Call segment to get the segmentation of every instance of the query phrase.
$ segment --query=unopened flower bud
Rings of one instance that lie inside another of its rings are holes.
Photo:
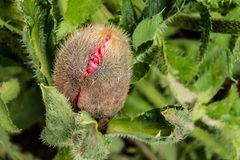
[[[77,107],[81,110],[84,110],[91,114],[94,118],[112,117],[120,110],[124,103],[128,92],[131,74],[131,58],[132,60],[130,45],[127,36],[119,29],[112,26],[96,25],[92,25],[78,30],[70,36],[60,48],[55,64],[54,75],[54,83],[58,90],[64,94],[70,101],[73,106]]]

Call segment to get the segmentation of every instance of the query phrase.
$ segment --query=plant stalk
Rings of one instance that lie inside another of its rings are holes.
[[[236,35],[240,34],[240,21],[238,20],[219,19],[214,18],[210,18],[211,23],[212,27],[210,29],[211,32],[222,33],[224,33]],[[169,26],[177,27],[181,28],[194,31],[202,31],[201,19],[200,17],[185,15],[187,14],[181,14],[177,16],[174,19],[166,24]]]

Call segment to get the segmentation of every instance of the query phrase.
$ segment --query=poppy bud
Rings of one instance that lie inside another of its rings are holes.
[[[131,64],[132,56],[128,38],[121,30],[112,26],[96,25],[91,25],[78,30],[71,35],[60,48],[56,60],[54,71],[54,83],[57,89],[68,98],[73,106],[86,111],[96,118],[112,117],[120,110],[124,103],[128,92],[131,74]]]

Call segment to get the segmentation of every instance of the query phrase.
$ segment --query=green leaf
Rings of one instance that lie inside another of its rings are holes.
[[[162,22],[162,18],[160,14],[158,14],[150,18],[147,18],[141,21],[137,26],[133,33],[132,40],[133,38],[133,47],[136,49],[141,45],[146,42],[154,39],[156,35],[156,32]]]
[[[167,100],[170,100],[166,98],[163,94],[158,91],[154,84],[153,84],[149,82],[144,79],[142,79],[136,83],[136,88],[144,95],[148,98],[150,102],[151,102],[156,106],[160,107],[172,104],[173,103]]]
[[[165,138],[163,137],[169,136],[174,127],[172,126],[167,122],[165,120],[159,109],[154,109],[152,110],[144,113],[138,117],[132,118],[134,119],[125,118],[117,119],[113,119],[109,122],[106,136],[118,136],[134,138],[145,142],[151,143],[159,141],[163,139]]]
[[[233,155],[229,147],[228,149],[226,143],[225,144],[220,140],[219,140],[212,134],[200,128],[196,127],[195,128],[192,133],[191,136],[195,137],[197,139],[207,147],[212,150],[216,153],[217,153],[223,157],[227,159],[233,159]]]
[[[17,28],[16,28],[13,26],[9,24],[0,18],[0,28],[3,28],[4,27],[8,29],[12,32],[16,33],[20,35],[22,34],[22,31]]]
[[[222,5],[226,4],[226,6],[227,6],[232,3],[233,5],[235,3],[240,4],[239,0],[197,0],[198,2],[202,2],[203,3],[207,6],[209,7],[216,8],[216,9],[220,7]]]
[[[59,10],[58,11],[59,7],[60,6],[56,6],[56,3],[58,3],[54,0],[48,0],[49,6],[50,4],[49,14],[47,18],[47,24],[45,24],[45,33],[47,33],[46,46],[47,58],[49,62],[53,62],[55,60],[55,56],[57,51],[56,46],[57,48],[57,40],[56,33],[58,21],[58,14],[57,14]],[[53,68],[54,63],[50,63],[50,68]]]
[[[70,148],[59,148],[57,153],[55,157],[54,156],[54,160],[73,160],[73,159]]]
[[[0,11],[1,9],[0,17],[6,18],[7,20],[7,18],[11,19],[11,23],[13,20],[14,22],[18,21],[22,18],[20,13],[17,11],[16,6],[14,3],[15,2],[9,1],[3,1],[1,0],[0,5]],[[22,22],[18,22],[19,25]],[[19,28],[22,26],[18,26]]]
[[[155,39],[154,43],[152,44],[156,47],[156,51],[152,64],[156,65],[156,66],[159,70],[161,72],[164,74],[166,74],[168,69],[168,66],[166,52],[166,46],[163,38],[159,36],[159,37]]]
[[[140,0],[131,0],[132,3],[134,7],[137,17],[138,18],[140,18],[141,14],[142,16],[143,11],[146,6],[146,3],[142,0],[138,1]]]
[[[167,1],[165,0],[160,0],[162,1],[156,0],[148,0],[147,3],[147,5],[146,9],[145,9],[143,14],[147,16],[148,17],[153,16],[157,14],[163,10],[164,8],[165,7],[162,7],[167,5]]]
[[[130,33],[132,33],[132,30],[136,23],[135,20],[136,18],[135,14],[131,0],[122,0],[122,4],[121,11],[122,14],[121,25],[124,29]]]
[[[180,110],[178,110],[174,108],[170,108],[163,111],[162,112],[163,115],[167,121],[171,123],[171,124],[175,126],[175,131],[171,134],[175,135],[173,136],[180,140],[185,138],[193,131],[194,127],[194,125],[191,119],[191,114],[189,110],[185,107]]]
[[[133,70],[132,83],[134,83],[138,81],[144,76],[145,76],[145,75],[149,70],[149,64],[145,63],[140,63],[142,62],[138,63],[137,63],[133,65]]]
[[[112,138],[111,141],[109,149],[111,154],[116,154],[121,153],[121,152],[124,148],[125,144],[123,139],[119,138]]]
[[[9,132],[13,133],[17,133],[21,131],[21,130],[16,127],[13,123],[10,117],[7,106],[6,106],[1,98],[0,99],[0,123],[1,121],[0,125],[3,129]]]
[[[21,82],[21,91],[18,97],[9,103],[8,106],[10,114],[14,123],[15,124],[19,127],[23,129],[24,129],[28,128],[34,124],[38,121],[43,119],[44,117],[45,112],[43,103],[42,101],[41,92],[39,88],[39,86],[35,85],[30,88],[25,86]]]
[[[152,64],[156,66],[162,73],[166,73],[168,68],[166,60],[166,56],[164,52],[165,52],[165,46],[163,38],[159,36],[160,37],[155,38],[154,42],[153,43],[150,48],[149,48],[145,51],[142,53],[138,54],[135,58],[136,61],[139,62],[148,63],[150,65]]]
[[[190,55],[184,55],[180,54],[182,50],[178,50],[174,45],[167,45],[165,50],[167,59],[169,66],[170,72],[172,72],[177,78],[183,82],[187,82],[192,81],[192,80],[197,73],[198,69],[198,64],[196,60]],[[187,44],[190,45],[190,44],[191,43]],[[185,50],[184,52],[186,52]],[[196,54],[195,52],[194,54]]]
[[[20,12],[23,16],[24,21],[24,25],[22,39],[25,46],[30,59],[32,67],[35,69],[35,73],[38,81],[42,83],[46,83],[50,84],[52,83],[52,79],[50,69],[50,64],[49,60],[47,56],[46,45],[46,40],[47,38],[44,31],[45,27],[45,23],[47,18],[47,8],[42,7],[39,2],[37,2],[33,0],[28,0],[20,1],[22,0],[17,0],[16,3]]]
[[[231,90],[230,88],[229,95],[228,94],[227,98],[223,99],[223,100],[212,103],[209,105],[208,105],[206,109],[207,109],[207,114],[211,117],[215,119],[218,119],[225,114],[229,114],[230,111],[232,106],[233,106],[235,101],[239,100],[238,90],[237,89],[236,85],[232,85]]]
[[[239,18],[240,14],[240,6],[239,5],[237,6],[231,10],[227,13],[226,18],[230,19],[234,19],[232,20]]]
[[[71,106],[68,101],[63,95],[58,92],[56,88],[52,87],[48,87],[43,85],[41,85],[42,94],[44,103],[45,103],[46,109],[46,127],[43,131],[41,135],[42,139],[44,139],[49,144],[63,147],[67,145],[66,143],[68,140],[69,136],[69,132],[74,126],[74,117],[73,119],[74,114],[71,109]]]
[[[13,123],[10,117],[9,110],[8,112],[8,108],[5,104],[17,97],[18,94],[20,90],[20,87],[18,81],[15,79],[5,82],[3,82],[0,88],[0,119],[1,123],[0,126],[4,129],[9,132],[16,133],[20,132],[21,130],[16,127]]]
[[[135,60],[138,62],[143,62],[148,63],[154,65],[164,74],[166,74],[169,68],[168,69],[167,53],[167,49],[165,44],[164,35],[165,32],[168,27],[168,25],[176,15],[176,14],[162,22],[162,18],[159,13],[151,18],[145,19],[141,22],[139,24],[135,30],[132,37],[133,39],[133,46],[135,47],[136,51],[138,47],[145,43],[149,41],[153,41],[153,42],[150,48],[146,49],[141,53],[141,51],[139,48],[140,52],[136,57]],[[145,46],[141,46],[145,48],[147,47]],[[143,33],[144,34],[139,34],[139,33]]]
[[[128,95],[124,106],[120,111],[120,113],[118,114],[121,118],[122,116],[129,117],[135,117],[135,116],[152,109],[152,107],[149,103],[139,96],[136,90],[132,90],[134,91],[131,91],[130,95]]]
[[[18,80],[14,79],[7,81],[2,83],[0,87],[0,97],[6,105],[9,101],[10,101],[16,98],[18,95],[20,91],[20,86]]]
[[[232,51],[233,53],[234,61],[235,61],[239,62],[240,60],[240,37],[237,37],[236,41],[235,42],[234,47]]]
[[[92,13],[90,21],[95,24],[108,24],[108,22],[109,20],[114,18],[114,17],[108,9],[102,4],[100,8],[93,14]]]
[[[6,150],[6,145],[9,141],[9,137],[6,131],[2,130],[1,128],[0,130],[0,157],[1,157],[5,154],[7,149]]]
[[[233,104],[231,108],[231,114],[237,117],[240,117],[240,107],[238,107],[240,104],[240,98],[236,99],[233,103]],[[230,94],[231,96],[231,93]]]
[[[39,160],[39,159],[35,157],[31,154],[27,152],[25,152],[23,153],[19,146],[18,146],[14,144],[10,141],[10,137],[6,132],[1,129],[0,130],[0,160],[2,157],[6,157],[6,156],[13,160]]]
[[[216,47],[209,49],[204,59],[202,65],[201,63],[200,71],[202,72],[199,78],[194,85],[194,90],[197,95],[198,98],[201,103],[207,103],[218,91],[220,89],[226,78],[231,76],[231,69],[232,59],[228,49],[221,48]]]
[[[145,112],[139,116],[130,119],[128,118],[114,118],[109,122],[106,136],[113,137],[117,136],[128,137],[132,138],[148,143],[166,142],[170,143],[174,143],[184,138],[191,132],[193,125],[190,119],[189,111],[185,110],[178,110],[176,106],[171,106],[161,109],[153,109],[149,111]]]
[[[109,144],[108,142],[105,138],[97,129],[97,122],[93,119],[90,116],[87,112],[83,111],[81,114],[77,114],[75,118],[75,124],[76,128],[73,132],[72,138],[72,142],[71,149],[73,153],[75,159],[87,159],[85,160],[92,159],[101,160],[106,158],[106,157],[109,153],[108,146],[109,148]]]
[[[57,32],[57,40],[59,40],[63,39],[66,35],[71,33],[76,29],[82,24],[88,20],[92,14],[94,14],[101,5],[102,4],[101,0],[92,0],[90,3],[89,0],[68,0],[67,3],[67,9],[63,16],[63,19],[59,26],[59,28]]]
[[[15,66],[10,66],[4,67],[0,66],[0,81],[3,81],[13,77],[14,76],[15,76],[21,73],[23,69],[21,67]]]
[[[166,78],[168,82],[169,87],[172,93],[178,102],[183,105],[185,104],[189,104],[192,105],[196,102],[197,98],[196,100],[196,95],[187,88],[181,83],[178,81],[177,80],[173,75],[169,74],[168,74]]]
[[[83,111],[80,113],[75,113],[71,110],[71,106],[67,100],[62,94],[58,92],[56,88],[52,87],[48,87],[41,84],[42,95],[43,93],[43,99],[46,106],[46,126],[41,135],[42,139],[50,145],[54,145],[60,147],[69,147],[71,151],[71,154],[74,159],[94,159],[98,160],[103,159],[107,156],[108,152],[108,142],[105,138],[97,129],[98,128],[97,123],[87,112]]]

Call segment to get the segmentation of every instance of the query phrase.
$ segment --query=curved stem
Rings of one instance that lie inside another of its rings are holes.
[[[201,19],[200,17],[185,15],[187,14],[181,14],[177,16],[171,21],[170,22],[169,21],[167,25],[181,28],[200,32],[202,30]],[[212,26],[210,30],[212,32],[223,33],[232,34],[237,35],[235,34],[240,34],[240,21],[238,20],[219,19],[211,18],[211,24]]]

